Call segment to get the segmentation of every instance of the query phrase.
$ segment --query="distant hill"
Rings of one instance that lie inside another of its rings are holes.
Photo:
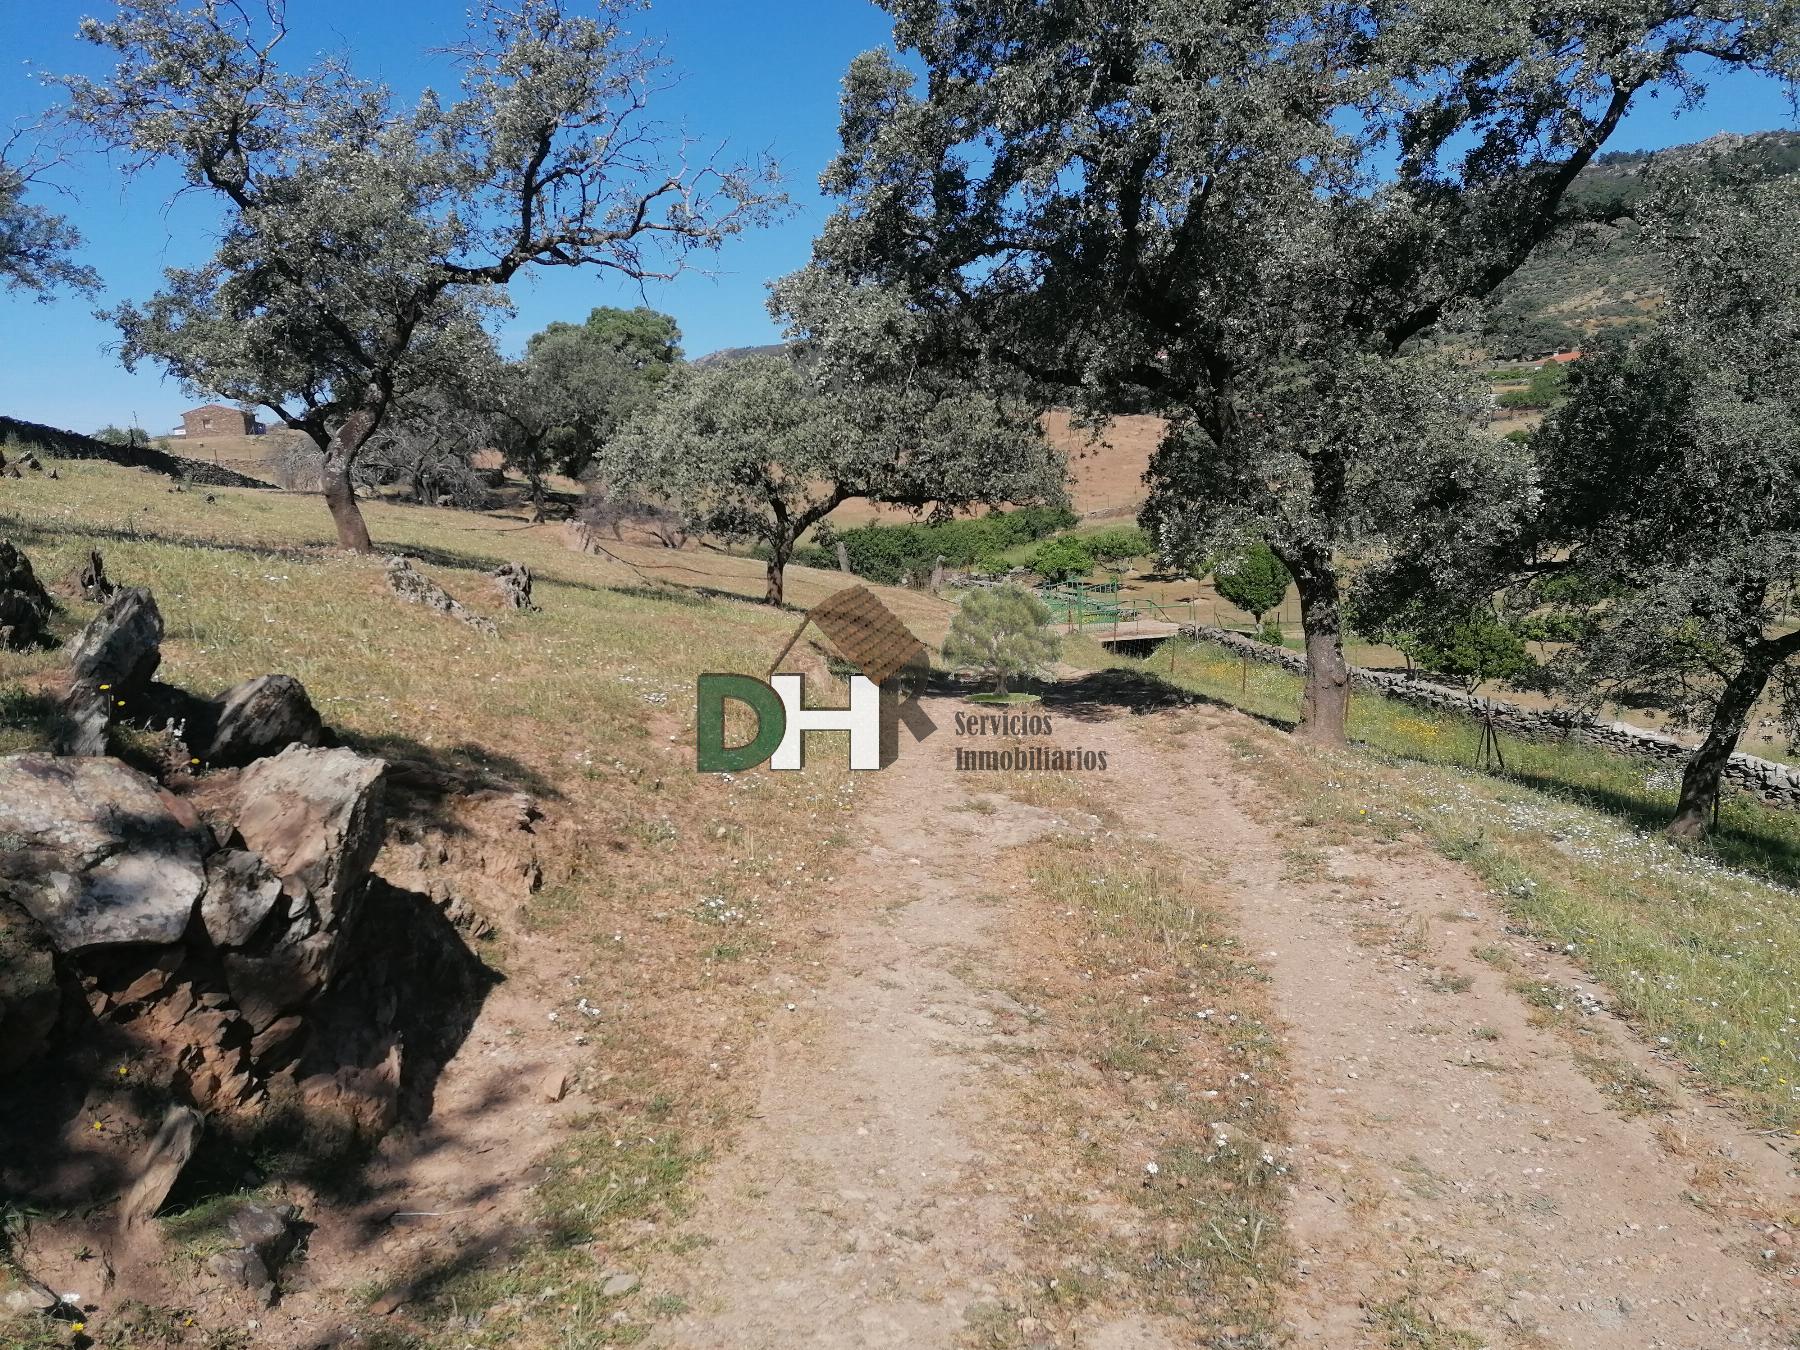
[[[1647,188],[1646,172],[1650,167],[1714,157],[1733,167],[1768,176],[1800,172],[1800,132],[1775,131],[1746,136],[1722,134],[1702,142],[1655,151],[1612,152],[1599,157],[1575,180],[1569,199],[1592,216],[1595,222],[1567,229],[1541,247],[1514,276],[1496,292],[1483,327],[1483,337],[1493,356],[1507,361],[1580,346],[1603,331],[1642,327],[1650,321],[1664,293],[1660,259],[1641,243],[1637,228],[1628,213]]]
[[[130,467],[143,468],[201,485],[259,488],[272,488],[274,484],[220,465],[169,453],[151,446],[119,446],[75,432],[0,415],[0,452],[11,458],[24,451],[48,458],[103,460]]]
[[[690,364],[702,368],[726,364],[752,357],[780,355],[787,349],[783,343],[724,348],[693,359]]]

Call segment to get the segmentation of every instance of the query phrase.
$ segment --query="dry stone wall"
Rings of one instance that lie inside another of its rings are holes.
[[[1685,762],[1693,748],[1667,735],[1562,709],[1530,709],[1498,699],[1477,696],[1407,676],[1352,667],[1352,687],[1416,706],[1474,718],[1490,718],[1498,729],[1532,739],[1573,739],[1619,753],[1653,759],[1677,766]],[[1725,769],[1730,784],[1782,809],[1800,809],[1800,769],[1745,754],[1735,754]],[[1206,625],[1183,626],[1182,635],[1217,644],[1239,655],[1304,676],[1306,658],[1300,653],[1258,642],[1242,634]]]

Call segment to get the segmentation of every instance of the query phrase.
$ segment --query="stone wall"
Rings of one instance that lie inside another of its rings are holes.
[[[1498,699],[1476,696],[1407,676],[1352,667],[1352,688],[1379,694],[1415,706],[1474,718],[1489,717],[1497,728],[1516,735],[1536,739],[1573,739],[1615,752],[1658,760],[1679,769],[1693,748],[1668,735],[1563,709],[1529,709]],[[1745,754],[1735,754],[1725,769],[1728,782],[1781,809],[1800,809],[1800,769]],[[1206,625],[1182,626],[1182,635],[1210,642],[1253,660],[1305,675],[1304,654],[1258,642],[1242,634]]]

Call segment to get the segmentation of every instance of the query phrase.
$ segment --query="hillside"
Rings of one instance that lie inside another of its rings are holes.
[[[1626,214],[1646,190],[1648,172],[1657,167],[1692,163],[1704,157],[1716,157],[1732,170],[1758,175],[1781,175],[1800,171],[1800,132],[1772,131],[1750,136],[1724,136],[1654,152],[1618,152],[1602,155],[1577,178],[1570,201],[1593,220],[1567,229],[1538,249],[1516,275],[1497,291],[1482,331],[1494,357],[1509,360],[1578,347],[1603,331],[1632,331],[1651,320],[1663,291],[1659,260],[1641,243],[1635,223]]]

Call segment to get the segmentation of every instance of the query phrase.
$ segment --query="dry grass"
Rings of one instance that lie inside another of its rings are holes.
[[[1119,1307],[1173,1318],[1198,1343],[1226,1347],[1272,1346],[1280,1341],[1277,1308],[1290,1258],[1283,1231],[1287,1164],[1280,1047],[1267,1026],[1266,990],[1207,895],[1206,883],[1163,846],[1115,827],[1118,819],[1095,802],[1057,802],[1093,824],[1009,855],[1019,899],[1009,906],[1010,947],[1020,954],[1015,999],[1036,1011],[1032,1041],[1019,1055],[1027,1072],[1003,1087],[1001,1111],[1040,1186],[1033,1198],[1029,1236],[1030,1284],[976,1330],[978,1342],[994,1347],[1031,1344],[1020,1324],[1065,1325],[1073,1316],[1094,1326]]]
[[[621,1009],[573,1075],[604,1110],[605,1129],[587,1123],[543,1142],[545,1177],[517,1216],[523,1236],[469,1268],[357,1272],[375,1294],[395,1277],[415,1283],[406,1315],[380,1324],[385,1343],[564,1347],[607,1344],[640,1338],[651,1303],[600,1297],[591,1247],[620,1223],[677,1211],[689,1172],[725,1135],[742,1104],[696,1048],[751,1042],[759,1009],[753,985],[811,952],[808,877],[829,874],[858,792],[839,755],[814,753],[802,774],[699,775],[692,770],[695,677],[708,670],[763,672],[799,618],[746,600],[761,593],[761,565],[705,552],[618,547],[618,560],[569,551],[558,528],[530,528],[517,519],[377,504],[365,507],[378,544],[415,555],[424,571],[501,627],[495,639],[393,598],[378,559],[345,556],[329,546],[328,519],[318,499],[244,490],[168,492],[168,480],[108,464],[61,463],[59,477],[0,482],[0,534],[25,548],[45,581],[60,580],[96,545],[116,581],[152,587],[167,624],[162,678],[205,694],[270,670],[299,676],[329,723],[352,744],[372,752],[479,771],[533,793],[544,807],[545,887],[516,912],[495,915],[501,932],[482,955],[506,971],[515,994],[558,1000],[572,971],[589,997]],[[60,668],[58,654],[0,654],[0,753],[42,745],[45,730],[34,691]],[[498,612],[485,571],[505,560],[525,561],[537,575],[538,613]],[[886,598],[928,638],[941,632],[948,606],[901,592]],[[790,592],[802,605],[831,593],[843,579],[796,570]],[[817,651],[803,644],[792,660],[815,675],[820,695],[841,694]],[[93,607],[68,601],[58,634],[72,633]]]

